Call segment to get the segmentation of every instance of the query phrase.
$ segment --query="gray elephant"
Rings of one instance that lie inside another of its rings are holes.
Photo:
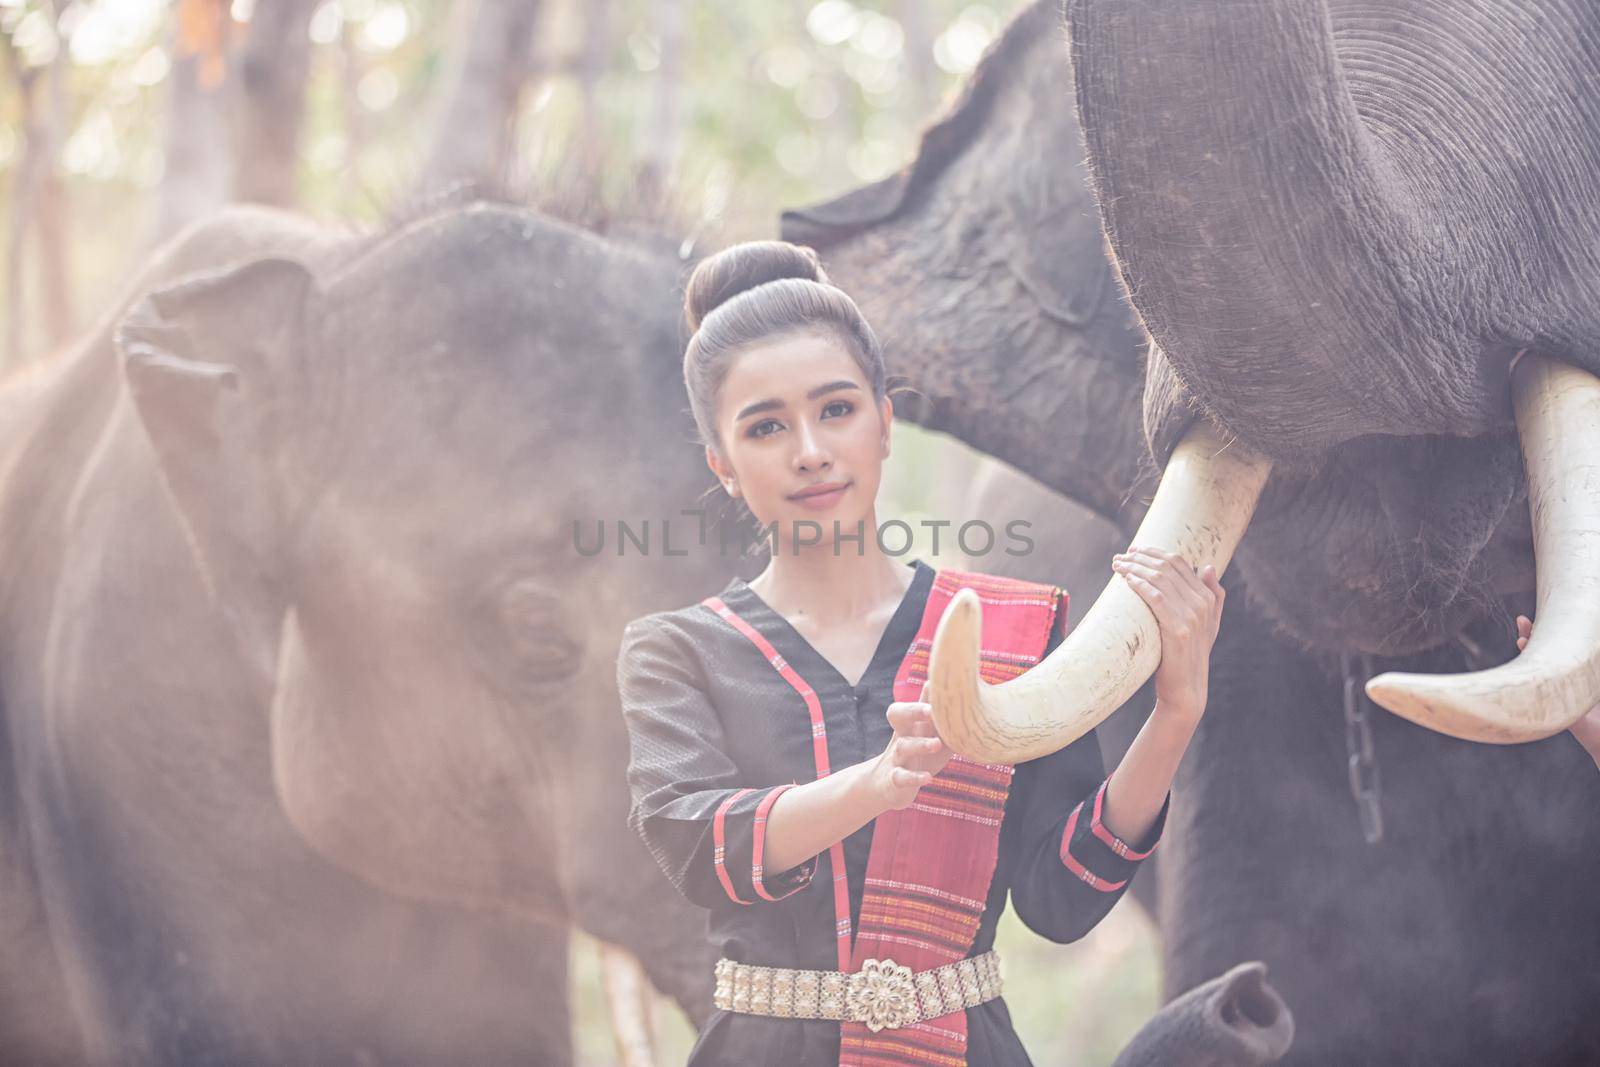
[[[1276,462],[1238,556],[1211,676],[1211,707],[1181,772],[1160,873],[1165,982],[1172,996],[1246,959],[1266,960],[1298,1023],[1291,1063],[1589,1062],[1600,1058],[1600,778],[1569,736],[1506,748],[1466,744],[1383,713],[1360,698],[1373,667],[1439,674],[1488,667],[1515,655],[1511,612],[1533,605],[1528,498],[1506,399],[1506,363],[1522,345],[1594,370],[1596,218],[1594,117],[1579,83],[1597,68],[1593,8],[1410,4],[1377,13],[1368,5],[1072,2],[1071,62],[1056,3],[1044,0],[1018,16],[906,171],[835,201],[785,215],[784,236],[813,245],[884,336],[892,369],[910,375],[925,395],[912,415],[994,454],[1133,532],[1170,450],[1196,420],[1212,420]],[[1134,306],[1158,343],[1147,359],[1107,257],[1082,151],[1086,135],[1104,217]]]
[[[656,448],[691,431],[677,404],[677,256],[643,241],[612,240],[524,211],[482,206],[434,213],[374,237],[350,237],[277,213],[235,209],[167,245],[96,332],[44,371],[0,391],[0,755],[0,1060],[23,1063],[568,1062],[566,943],[570,923],[631,950],[695,1018],[708,1011],[711,960],[702,915],[677,898],[626,826],[625,737],[615,706],[611,662],[623,622],[724,580],[727,564],[701,548],[667,561],[578,553],[573,524],[674,516],[701,489],[698,457]]]
[[[238,208],[200,225],[164,248],[98,330],[47,372],[0,391],[0,540],[8,565],[0,641],[7,769],[1,828],[0,1024],[6,1063],[569,1062],[565,996],[568,923],[629,949],[695,1020],[709,1010],[710,953],[702,913],[679,900],[626,825],[625,744],[610,665],[623,621],[721,585],[738,561],[721,548],[729,523],[683,516],[708,481],[678,397],[677,242],[610,239],[520,209],[481,205],[437,211],[375,237],[349,237],[280,213]],[[1249,1049],[1239,1063],[1270,1063],[1280,1050],[1238,1017],[1195,1002],[1153,1020],[1137,1047],[1172,1051],[1175,1033],[1210,1065],[1216,1047]],[[645,543],[625,549],[618,519]]]

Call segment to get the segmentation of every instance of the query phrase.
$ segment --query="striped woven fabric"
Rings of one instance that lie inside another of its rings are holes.
[[[1013,767],[982,763],[956,756],[921,790],[912,806],[877,817],[850,971],[858,970],[866,959],[888,957],[919,972],[964,958],[973,946],[997,859],[1000,827]],[[975,590],[983,607],[979,676],[994,684],[1017,677],[1042,657],[1059,610],[1065,610],[1065,593],[1051,586],[979,574],[942,570],[936,576],[919,630],[897,673],[893,694],[896,701],[917,701],[926,680],[933,635],[945,608],[962,587]],[[966,1012],[961,1010],[904,1027],[873,1032],[861,1023],[843,1022],[840,1067],[966,1067]]]

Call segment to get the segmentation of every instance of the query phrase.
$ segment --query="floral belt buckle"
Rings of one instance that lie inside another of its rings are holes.
[[[846,1006],[850,1019],[864,1024],[875,1033],[885,1028],[894,1029],[916,1022],[919,1017],[919,1007],[911,969],[888,958],[865,960],[860,970],[847,977]]]

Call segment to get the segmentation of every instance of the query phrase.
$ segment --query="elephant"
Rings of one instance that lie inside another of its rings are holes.
[[[1525,346],[1593,372],[1594,274],[1593,117],[1573,73],[1593,69],[1594,15],[1578,6],[1351,5],[1070,1],[1070,41],[1055,0],[1039,0],[1015,18],[903,171],[830,201],[784,213],[782,235],[812,246],[882,335],[891,371],[909,375],[922,394],[901,413],[991,453],[1134,535],[1173,446],[1202,424],[1271,459],[1271,474],[1224,583],[1231,592],[1212,659],[1209,710],[1180,769],[1158,875],[1165,991],[1171,998],[1246,960],[1264,960],[1297,1022],[1289,1063],[1589,1062],[1600,1059],[1600,780],[1577,743],[1563,734],[1512,746],[1475,745],[1382,712],[1363,693],[1379,668],[1441,674],[1491,667],[1516,655],[1510,615],[1535,603],[1528,492],[1507,405],[1507,362]],[[1485,70],[1503,46],[1451,51],[1442,43],[1469,26],[1516,28],[1503,39],[1531,62]],[[1487,86],[1481,126],[1446,121],[1460,84]],[[1470,242],[1473,212],[1501,201],[1516,207]],[[1429,93],[1407,88],[1395,65],[1410,55]],[[1574,136],[1540,156],[1531,146],[1560,131]],[[1521,106],[1526,123],[1510,131],[1505,109]],[[1403,216],[1417,202],[1439,214]]]
[[[625,738],[610,665],[624,620],[701,594],[747,563],[728,554],[737,517],[693,514],[676,541],[661,524],[684,517],[708,479],[677,395],[679,244],[638,235],[604,235],[508,204],[443,205],[374,235],[351,234],[275,210],[232,207],[163,247],[100,326],[55,364],[0,391],[0,540],[6,561],[0,647],[4,750],[0,1013],[6,1063],[571,1062],[565,1003],[568,924],[626,948],[696,1022],[710,1011],[711,952],[703,914],[678,898],[626,825]],[[1184,1008],[1153,1019],[1137,1045],[1166,1055],[1191,1042],[1204,1064],[1239,1040],[1253,1063],[1273,1062],[1278,1050],[1249,1036],[1249,1016]],[[1232,1002],[1233,980],[1191,1003]]]
[[[10,1063],[569,1062],[566,948],[571,924],[630,951],[694,1019],[709,1013],[711,957],[702,913],[680,900],[626,826],[625,739],[610,664],[624,622],[726,579],[727,562],[685,537],[670,560],[578,552],[577,523],[677,519],[705,473],[693,454],[660,454],[657,443],[693,432],[675,404],[679,256],[646,236],[605,236],[524,210],[481,204],[438,208],[363,236],[268,209],[235,208],[196,225],[157,252],[115,309],[69,353],[0,391],[0,783],[0,1060]]]

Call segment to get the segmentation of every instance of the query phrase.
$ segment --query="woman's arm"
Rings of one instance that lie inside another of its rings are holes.
[[[1162,660],[1155,674],[1156,698],[1154,710],[1111,776],[1105,791],[1103,817],[1106,827],[1118,837],[1133,840],[1145,837],[1154,825],[1166,799],[1179,764],[1207,705],[1209,656],[1219,629],[1225,595],[1214,568],[1208,565],[1198,576],[1182,558],[1160,549],[1134,547],[1114,558],[1113,570],[1128,582],[1155,614],[1160,628]]]
[[[883,753],[818,781],[751,788],[728,755],[719,714],[709,701],[695,659],[669,624],[640,620],[625,628],[618,659],[618,689],[630,740],[628,779],[632,801],[628,818],[674,886],[691,902],[708,907],[727,899],[746,904],[783,899],[806,886],[816,871],[818,855],[886,810],[905,807],[952,755],[936,737],[926,703],[892,703],[888,717],[894,732]]]
[[[839,842],[887,810],[904,808],[914,800],[917,790],[937,773],[951,757],[951,750],[938,739],[933,728],[930,705],[923,702],[898,702],[890,704],[887,717],[894,732],[883,753],[819,780],[795,786],[783,792],[768,812],[765,842],[767,861],[775,870],[806,861]]]
[[[1001,851],[1011,869],[1010,898],[1015,913],[1030,930],[1053,942],[1068,943],[1084,936],[1107,915],[1126,890],[1141,863],[1152,851],[1164,820],[1159,816],[1147,839],[1124,841],[1110,833],[1102,822],[1105,776],[1097,735],[1091,732],[1059,751],[1016,766],[1002,830]]]
[[[728,900],[743,904],[782,899],[807,885],[817,869],[813,858],[798,866],[779,868],[762,851],[766,819],[779,796],[796,787],[792,782],[751,788],[728,755],[720,717],[707,695],[705,680],[686,638],[669,623],[648,619],[631,623],[624,632],[617,664],[619,695],[631,745],[627,775],[631,798],[628,822],[648,847],[664,874],[688,901],[707,908]]]

